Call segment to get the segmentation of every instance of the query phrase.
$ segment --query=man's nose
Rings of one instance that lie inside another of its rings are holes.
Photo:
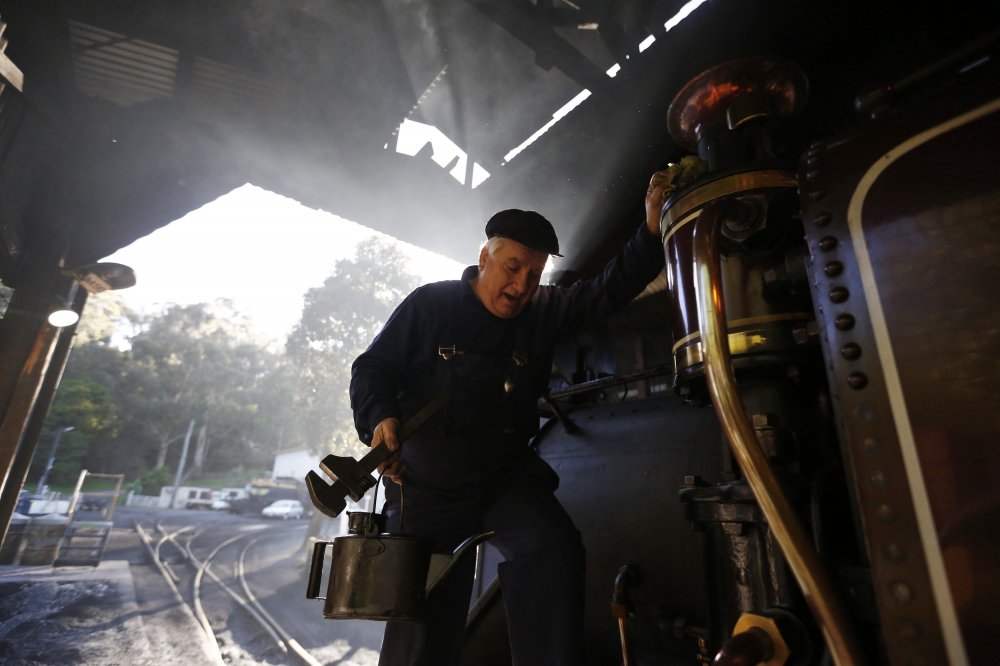
[[[520,295],[526,292],[528,285],[528,279],[527,275],[522,273],[518,273],[514,279],[514,286],[517,291],[518,295]]]

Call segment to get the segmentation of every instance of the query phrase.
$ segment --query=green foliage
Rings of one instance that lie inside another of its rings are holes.
[[[84,313],[76,328],[76,345],[87,345],[91,344],[103,346],[113,345],[117,342],[116,338],[125,339],[135,332],[139,324],[139,315],[126,305],[119,294],[112,290],[89,296]]]
[[[163,467],[158,467],[140,476],[136,481],[133,487],[137,487],[139,494],[146,495],[159,495],[163,486],[169,486],[173,484],[173,478],[171,472],[167,469]]]
[[[62,432],[59,437],[54,466],[47,480],[49,485],[74,484],[80,471],[91,465],[101,466],[104,462],[100,442],[115,439],[118,422],[118,416],[112,396],[105,385],[88,377],[69,377],[63,381],[56,400],[46,420],[46,431],[40,439],[30,473],[30,478],[40,478],[55,442],[55,433],[65,427],[73,427],[72,431]]]
[[[359,446],[349,403],[348,391],[351,363],[367,346],[396,306],[417,284],[417,279],[405,270],[405,259],[394,244],[388,244],[374,237],[359,244],[354,258],[337,261],[333,274],[322,285],[307,292],[301,319],[288,338],[286,349],[302,385],[301,400],[293,406],[300,428],[292,435],[304,443],[344,453],[354,453]]]

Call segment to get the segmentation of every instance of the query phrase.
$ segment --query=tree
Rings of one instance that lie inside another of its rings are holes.
[[[275,443],[254,431],[262,400],[260,390],[266,377],[282,364],[280,357],[251,342],[244,319],[226,302],[188,306],[171,306],[162,312],[132,321],[134,334],[119,348],[112,344],[110,335],[94,335],[76,347],[48,421],[50,425],[73,417],[73,423],[96,419],[97,402],[85,403],[76,398],[86,385],[94,396],[99,386],[113,407],[114,427],[106,428],[83,455],[77,456],[77,464],[101,471],[122,472],[131,477],[168,465],[176,469],[179,447],[173,445],[182,440],[188,422],[194,418],[201,428],[200,467],[189,465],[193,473],[267,464]],[[83,427],[73,441],[88,433]]]
[[[102,472],[107,460],[101,455],[101,443],[115,438],[118,421],[115,405],[107,388],[89,378],[70,378],[61,385],[58,398],[46,419],[46,430],[53,433],[64,427],[72,426],[73,430],[61,435],[54,466],[48,478],[48,483],[67,484],[75,481],[81,469],[85,468]],[[41,476],[48,459],[46,444],[40,444],[32,463],[32,477]]]
[[[406,271],[406,259],[394,244],[372,238],[358,244],[354,258],[337,261],[333,272],[322,285],[307,291],[301,319],[288,337],[286,351],[296,370],[303,397],[295,406],[297,430],[292,437],[310,448],[351,453],[358,447],[348,396],[351,364],[375,336],[398,303],[417,285],[417,278]]]
[[[120,295],[113,291],[107,291],[89,296],[82,315],[76,329],[75,345],[95,345],[107,347],[114,347],[125,342],[138,331],[140,316],[125,304]]]
[[[192,417],[205,431],[200,448],[199,464],[188,468],[195,476],[209,467],[225,469],[247,461],[246,443],[253,440],[253,419],[260,406],[258,388],[261,381],[279,362],[274,355],[252,342],[245,317],[234,311],[227,300],[211,304],[172,306],[150,322],[145,331],[132,339],[129,385],[133,387],[131,400],[137,413],[141,413],[148,432],[159,443],[154,468],[165,465],[169,446],[178,440]]]

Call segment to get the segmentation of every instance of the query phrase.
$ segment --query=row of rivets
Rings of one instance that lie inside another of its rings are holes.
[[[905,581],[898,579],[888,582],[888,590],[893,599],[901,605],[909,604],[914,597],[913,588]],[[819,170],[822,144],[814,144],[807,155],[806,181],[814,185],[822,174]],[[888,563],[899,564],[907,560],[907,551],[894,541],[886,541],[880,548],[881,555]],[[896,623],[897,634],[901,639],[912,642],[920,638],[922,631],[919,625],[909,620],[901,620]],[[890,484],[884,471],[876,467],[867,474],[868,484],[876,493],[885,489]],[[875,506],[874,517],[882,524],[892,524],[898,516],[892,506],[884,502]],[[862,349],[855,341],[848,341],[841,345],[839,352],[846,361],[855,361],[861,357]],[[852,331],[856,323],[855,317],[849,313],[839,313],[834,320],[835,329],[842,332]],[[830,288],[828,296],[831,302],[838,304],[846,302],[851,295],[847,287],[837,285]],[[868,377],[858,370],[847,375],[847,384],[854,390],[864,389],[868,384]],[[827,277],[834,278],[843,274],[845,265],[840,261],[831,258],[824,264],[823,271]],[[879,456],[883,450],[880,443],[875,437],[866,437],[862,443],[862,450],[868,455]],[[830,253],[838,247],[837,237],[829,235],[820,239],[818,246],[823,253]],[[818,227],[825,227],[832,222],[832,214],[822,210],[814,216],[813,223]],[[813,188],[806,195],[815,202],[820,200],[826,195],[822,189]]]
[[[887,583],[887,588],[894,601],[901,605],[908,605],[914,598],[914,589],[907,581],[896,579]],[[880,547],[880,554],[889,563],[899,565],[907,559],[907,553],[905,549],[893,541],[887,541]],[[922,631],[919,625],[909,620],[899,620],[897,624],[899,638],[911,642],[920,638]],[[898,515],[890,504],[883,502],[874,507],[874,515],[879,522],[886,525],[896,521]],[[870,487],[876,492],[884,490],[888,485],[888,478],[884,471],[876,468],[868,473],[867,479]],[[868,455],[879,456],[882,452],[881,442],[870,436],[863,439],[861,445],[862,451]],[[845,349],[854,343],[846,343]]]
[[[850,297],[849,289],[843,285],[832,286],[828,293],[828,297],[832,303],[838,304],[846,302]],[[852,389],[859,390],[865,388],[868,383],[868,377],[862,372],[852,372],[847,379],[847,383]],[[838,330],[845,331],[852,329],[854,325],[854,317],[847,313],[842,313],[836,317],[834,324]],[[824,267],[824,273],[830,277],[836,277],[842,274],[844,270],[844,264],[840,261],[834,259],[828,261]],[[842,356],[848,360],[855,360],[861,356],[861,348],[855,343],[851,342],[844,345],[841,349]],[[818,245],[821,251],[830,252],[838,247],[838,239],[832,235],[821,238]],[[829,213],[823,212],[814,217],[815,222],[822,226],[828,224],[832,217]]]
[[[821,159],[824,147],[822,143],[818,142],[813,144],[809,149],[806,156],[806,161],[807,171],[805,175],[805,179],[808,183],[815,184],[820,178],[822,174],[820,167]],[[825,190],[817,187],[813,187],[805,194],[814,201],[821,201],[825,196]]]

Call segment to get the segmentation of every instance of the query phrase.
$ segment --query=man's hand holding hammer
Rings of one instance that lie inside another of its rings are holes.
[[[377,467],[378,471],[388,477],[396,483],[402,485],[402,474],[405,470],[401,457],[401,444],[399,440],[400,421],[395,418],[386,418],[379,422],[374,430],[371,443],[373,448],[383,443],[392,453],[391,457]]]

